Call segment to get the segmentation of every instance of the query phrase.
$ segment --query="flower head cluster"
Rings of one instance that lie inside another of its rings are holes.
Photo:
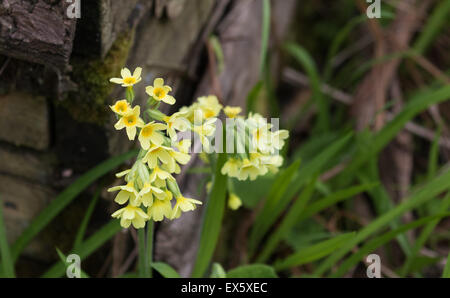
[[[116,115],[118,120],[114,127],[118,130],[125,129],[129,139],[134,140],[137,134],[141,149],[138,157],[131,169],[118,173],[116,177],[124,177],[125,185],[116,186],[109,189],[110,192],[118,191],[114,201],[124,207],[113,213],[112,217],[119,218],[122,226],[127,228],[132,224],[136,229],[143,228],[148,220],[160,221],[166,218],[171,219],[178,218],[181,213],[194,210],[201,202],[196,200],[184,197],[181,193],[173,174],[180,174],[180,166],[188,163],[190,159],[189,150],[191,144],[189,140],[184,140],[177,142],[177,131],[183,131],[189,128],[187,121],[182,120],[184,114],[179,112],[168,117],[155,108],[154,103],[163,102],[169,104],[175,104],[175,98],[169,94],[172,89],[164,84],[163,79],[155,79],[153,86],[146,87],[146,92],[150,97],[148,110],[142,116],[140,105],[133,106],[134,95],[132,91],[133,85],[140,81],[141,68],[137,68],[132,76],[128,69],[122,70],[122,78],[111,79],[111,82],[119,84],[127,88],[127,99],[120,100],[110,107]],[[176,203],[172,204],[174,198]]]
[[[259,176],[265,175],[269,172],[275,173],[282,164],[283,160],[282,156],[277,152],[283,148],[285,141],[289,135],[288,130],[282,130],[272,131],[273,125],[268,123],[267,120],[260,115],[251,113],[246,119],[242,117],[238,116],[240,109],[228,107],[224,109],[226,115],[234,120],[227,124],[227,134],[231,132],[236,140],[236,152],[231,154],[221,170],[222,174],[242,180],[254,180]]]

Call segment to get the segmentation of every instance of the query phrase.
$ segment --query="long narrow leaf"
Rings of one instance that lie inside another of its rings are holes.
[[[356,232],[352,232],[350,233],[346,233],[335,237],[310,246],[303,249],[295,253],[283,260],[279,260],[275,262],[274,266],[275,270],[280,271],[289,268],[302,265],[308,263],[318,260],[328,255],[333,252],[346,242],[351,238],[355,236]]]
[[[411,229],[413,229],[435,220],[444,217],[448,217],[450,213],[447,213],[423,218],[410,223],[404,225],[394,230],[388,232],[369,241],[355,253],[343,262],[337,271],[330,276],[333,277],[339,277],[345,274],[349,269],[353,267],[359,262],[363,259],[363,257],[369,254],[379,247],[385,244],[393,239],[399,235]]]
[[[152,268],[156,270],[159,273],[165,278],[180,278],[180,276],[176,271],[175,269],[174,269],[169,265],[165,263],[160,262],[156,262],[151,264]]]
[[[74,199],[83,191],[96,180],[117,167],[127,160],[133,157],[137,154],[137,150],[133,150],[120,156],[115,157],[103,162],[80,177],[71,185],[56,197],[35,219],[31,222],[27,228],[16,241],[12,247],[12,254],[13,260],[16,260],[22,251],[37,234],[41,231]]]
[[[202,226],[200,242],[196,260],[192,274],[193,277],[203,277],[208,267],[213,255],[219,236],[226,202],[227,180],[227,176],[222,175],[221,170],[226,160],[226,153],[220,153],[216,163],[213,184],[207,203]]]
[[[450,187],[450,170],[448,170],[438,176],[424,186],[418,191],[413,194],[402,203],[376,219],[359,231],[355,237],[353,238],[340,249],[336,252],[327,258],[315,272],[316,275],[321,275],[331,268],[340,259],[346,254],[355,246],[387,225],[393,220],[406,212],[411,210],[425,203],[434,198],[442,192]]]
[[[82,260],[89,256],[108,241],[110,239],[122,229],[120,225],[118,220],[111,220],[108,224],[104,225],[101,229],[91,236],[84,242],[80,246],[78,249],[73,252],[73,254],[78,254]],[[53,278],[60,277],[64,274],[65,266],[59,262],[58,262],[50,268],[42,277],[49,278]]]
[[[82,242],[84,238],[86,230],[95,207],[100,195],[101,188],[99,187],[95,193],[87,209],[76,235],[73,247],[73,249],[77,249]]]
[[[12,259],[10,250],[7,239],[4,219],[3,214],[3,203],[0,199],[0,253],[2,264],[2,272],[4,276],[5,277],[9,278],[13,278],[15,277],[14,268],[14,264]]]
[[[316,177],[305,188],[302,192],[297,200],[293,203],[280,225],[270,236],[267,242],[263,247],[260,255],[255,262],[259,263],[263,263],[267,261],[271,254],[279,243],[295,224],[297,221],[299,214],[304,211],[306,205],[310,199],[314,191],[316,182]]]

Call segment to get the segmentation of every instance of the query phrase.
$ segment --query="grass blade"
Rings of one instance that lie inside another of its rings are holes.
[[[89,256],[108,241],[110,239],[122,229],[120,225],[118,220],[112,220],[98,231],[81,244],[79,248],[72,253],[78,254],[82,260]],[[60,277],[64,274],[65,266],[59,262],[58,262],[49,269],[42,277],[49,278],[53,278]]]
[[[431,15],[427,20],[427,22],[418,38],[412,48],[419,53],[422,54],[424,53],[432,42],[434,38],[447,23],[450,11],[450,1],[441,1],[434,9]]]
[[[271,254],[279,243],[295,224],[297,222],[299,214],[304,211],[306,205],[310,199],[314,191],[317,178],[314,178],[305,188],[302,192],[299,197],[292,205],[286,215],[277,229],[272,233],[267,242],[263,247],[262,251],[260,255],[255,262],[259,263],[263,263],[267,261]]]
[[[351,238],[355,236],[356,232],[352,232],[350,233],[346,233],[335,237],[310,246],[303,249],[295,253],[283,260],[279,260],[275,262],[274,267],[276,271],[281,271],[293,267],[298,266],[315,261],[324,257],[328,255],[333,252]]]
[[[76,235],[73,247],[74,250],[77,249],[82,242],[84,238],[87,227],[100,195],[101,190],[100,186],[96,191],[93,198],[90,203],[83,218]]]
[[[321,86],[321,79],[315,63],[314,61],[307,51],[302,47],[296,44],[288,43],[285,47],[288,52],[301,64],[305,71],[308,76],[312,90],[313,94],[313,98],[317,105],[319,112],[318,124],[318,128],[320,132],[324,132],[329,130],[329,108],[327,103],[322,93]]]
[[[386,213],[376,219],[359,231],[356,236],[349,241],[336,252],[328,257],[315,272],[315,274],[320,276],[332,267],[340,259],[346,254],[355,246],[387,225],[393,220],[406,212],[411,210],[425,203],[434,198],[442,192],[450,187],[450,170],[447,171],[436,177],[431,181],[425,185],[419,190],[413,194],[402,203],[398,205]]]
[[[449,253],[443,273],[442,278],[450,278],[450,253]]]
[[[192,277],[203,277],[208,267],[213,255],[219,236],[226,202],[227,182],[227,176],[222,175],[221,170],[227,158],[225,153],[219,153],[215,168],[215,173],[213,177],[213,185],[207,202],[202,226],[200,242],[196,260],[192,274]]]
[[[274,269],[271,267],[267,265],[261,264],[252,264],[250,265],[246,265],[235,268],[227,272],[227,275],[226,273],[227,278],[274,278],[278,277]]]
[[[269,193],[266,203],[263,207],[262,211],[258,214],[255,220],[255,224],[250,236],[250,255],[253,255],[258,244],[264,235],[284,210],[295,195],[301,188],[306,181],[321,171],[325,165],[341,151],[352,137],[352,134],[350,133],[335,142],[316,156],[309,162],[304,167],[300,167],[296,174],[285,191],[278,182],[274,183],[272,189]]]
[[[286,169],[281,172],[278,176],[274,182],[270,191],[267,199],[261,212],[257,215],[250,237],[250,255],[253,255],[257,245],[271,225],[275,222],[277,216],[272,216],[274,208],[276,208],[297,172],[300,165],[300,160],[298,160],[293,163]]]
[[[151,267],[154,269],[165,278],[180,278],[180,276],[176,271],[175,269],[174,269],[169,265],[165,263],[161,262],[155,262],[151,264]]]
[[[353,178],[358,168],[359,168],[382,150],[398,133],[404,126],[409,121],[418,114],[427,108],[433,105],[444,101],[450,99],[450,86],[446,86],[436,90],[425,90],[415,95],[408,103],[401,112],[378,133],[375,136],[370,144],[361,149],[356,152],[355,157],[347,167],[341,174],[340,177],[345,177],[344,181],[347,185]]]
[[[388,232],[365,243],[357,252],[353,254],[347,259],[343,262],[337,271],[330,276],[333,277],[339,277],[345,274],[349,270],[353,267],[359,262],[367,255],[374,251],[377,248],[387,243],[399,235],[407,231],[421,226],[431,221],[438,220],[443,217],[446,217],[450,215],[450,213],[446,213],[433,216],[426,217],[412,222],[407,224],[403,225],[396,229]]]
[[[406,276],[409,272],[410,267],[413,262],[415,257],[423,247],[439,221],[439,218],[428,223],[423,229],[414,244],[411,254],[407,259],[404,264],[401,271],[401,276]],[[450,205],[450,194],[449,192],[443,200],[442,200],[441,204],[437,213],[444,213],[449,209]]]
[[[3,214],[3,203],[0,199],[0,253],[2,264],[2,270],[3,276],[9,278],[13,278],[15,277],[14,268],[14,264],[12,259],[10,250],[7,239],[4,219]]]
[[[103,162],[80,177],[71,185],[62,192],[31,222],[27,228],[16,241],[12,247],[12,254],[13,260],[16,260],[22,251],[35,236],[50,223],[52,219],[56,217],[68,204],[90,185],[99,178],[106,174],[137,154],[137,150],[133,150],[120,156],[115,157]]]
[[[270,33],[271,21],[271,9],[270,0],[263,0],[263,4],[262,25],[261,50],[260,63],[260,70],[261,78],[262,78],[266,68],[268,48],[269,46]]]

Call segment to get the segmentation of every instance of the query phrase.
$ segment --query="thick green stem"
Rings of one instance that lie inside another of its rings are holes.
[[[146,248],[145,233],[145,229],[138,229],[138,242],[139,250],[138,265],[139,277],[146,277]]]
[[[146,264],[147,264],[146,268],[148,268],[147,273],[146,271],[147,277],[152,277],[152,268],[153,248],[153,240],[154,222],[151,220],[147,222],[147,240],[146,259]]]

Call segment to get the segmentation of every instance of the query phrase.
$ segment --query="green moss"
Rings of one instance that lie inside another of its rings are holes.
[[[117,39],[104,59],[80,58],[73,58],[71,63],[73,67],[72,79],[78,86],[77,92],[69,92],[64,100],[58,103],[65,108],[75,120],[82,122],[87,122],[101,124],[105,122],[108,118],[108,109],[106,103],[108,98],[113,91],[114,85],[109,82],[109,78],[116,77],[120,74],[121,68],[125,65],[134,37],[134,31],[130,31],[122,35]]]

